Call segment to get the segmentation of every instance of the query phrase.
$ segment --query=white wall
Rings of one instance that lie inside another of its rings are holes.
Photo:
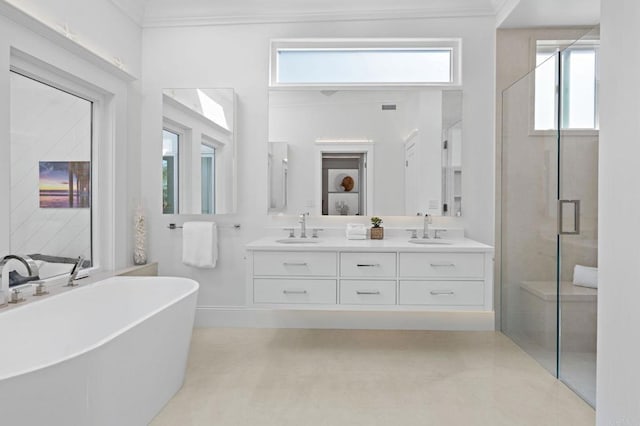
[[[142,189],[149,214],[150,258],[160,262],[160,273],[192,277],[200,282],[199,306],[245,306],[245,243],[265,235],[267,226],[281,226],[294,223],[292,217],[270,219],[267,215],[267,173],[269,40],[273,38],[328,37],[462,37],[464,99],[463,108],[465,144],[464,162],[466,176],[464,180],[465,214],[463,218],[441,219],[442,223],[465,226],[469,237],[492,244],[494,236],[494,141],[493,137],[494,61],[495,26],[492,17],[480,18],[456,18],[347,22],[158,28],[146,28],[143,35],[143,138]],[[197,216],[175,217],[161,215],[161,89],[172,87],[233,87],[238,95],[237,126],[239,185],[238,211],[236,215],[216,217],[216,221],[225,225],[237,222],[242,223],[242,231],[220,228],[220,256],[217,268],[212,271],[189,268],[181,264],[181,230],[167,230],[168,223],[201,218]],[[385,218],[385,226],[402,226],[416,222],[415,218]]]
[[[141,28],[109,0],[0,0],[0,2],[8,3],[22,10],[53,28],[60,31],[64,31],[63,27],[67,27],[72,38],[81,45],[93,51],[108,61],[115,61],[119,59],[126,71],[136,76],[140,75],[140,62]]]
[[[138,83],[133,82],[106,65],[99,67],[95,56],[81,48],[77,49],[66,39],[60,40],[55,37],[46,37],[47,29],[36,22],[31,22],[15,11],[3,1],[0,5],[0,71],[0,96],[0,182],[10,182],[10,150],[9,71],[13,51],[27,56],[29,61],[41,62],[45,73],[63,74],[74,82],[100,94],[102,101],[99,119],[104,125],[98,130],[101,142],[94,146],[95,164],[102,172],[102,178],[96,183],[102,221],[93,224],[102,237],[95,243],[99,246],[102,266],[108,268],[123,267],[132,263],[132,213],[139,190],[139,170],[140,154],[138,141],[140,133],[139,120],[139,98]],[[140,55],[140,33],[125,15],[107,13],[95,2],[90,2],[95,8],[93,12],[79,2],[25,2],[19,6],[39,5],[51,9],[51,15],[66,17],[71,22],[83,24],[87,33],[78,34],[104,44],[107,57],[121,55],[135,63]],[[0,256],[10,252],[10,203],[0,203]],[[9,185],[0,185],[0,199],[7,200],[11,199]],[[120,36],[128,38],[115,47],[110,40],[120,40]]]
[[[597,425],[640,425],[640,340],[638,330],[640,315],[638,304],[640,297],[640,219],[640,193],[637,188],[640,177],[638,162],[640,155],[640,87],[638,80],[640,73],[640,53],[637,42],[640,37],[640,3],[635,0],[611,0],[602,2],[601,17],[601,73],[599,175],[599,255],[598,330]]]

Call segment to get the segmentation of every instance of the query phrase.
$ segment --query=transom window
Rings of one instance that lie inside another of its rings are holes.
[[[460,40],[445,39],[411,40],[332,40],[315,39],[311,40],[288,40],[272,42],[271,86],[316,86],[399,85],[456,85],[460,82],[459,61]]]
[[[538,40],[536,45],[535,99],[534,118],[534,130],[556,130],[560,119],[560,128],[566,130],[599,130],[598,108],[597,104],[599,80],[598,70],[599,50],[599,42],[591,40],[573,44],[565,49],[560,47],[568,43],[557,41],[544,41]],[[562,105],[559,112],[557,105]]]

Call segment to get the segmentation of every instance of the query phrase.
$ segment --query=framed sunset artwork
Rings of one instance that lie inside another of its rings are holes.
[[[41,161],[39,164],[39,204],[40,208],[89,208],[91,204],[91,163],[87,161],[67,162],[69,161]]]

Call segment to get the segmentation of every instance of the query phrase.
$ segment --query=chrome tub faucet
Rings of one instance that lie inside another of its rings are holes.
[[[26,268],[28,275],[26,278],[32,278],[39,279],[39,268],[33,259],[26,255],[11,255],[11,254],[3,257],[0,261],[0,306],[6,305],[10,287],[9,281],[9,277],[4,276],[3,272],[7,263],[12,260],[16,260],[22,263]],[[19,296],[19,292],[16,290],[12,296],[9,303],[17,303],[23,300]]]

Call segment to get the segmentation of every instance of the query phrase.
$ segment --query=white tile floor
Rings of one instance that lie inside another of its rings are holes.
[[[313,426],[318,425],[436,425],[547,426],[594,425],[595,413],[590,407],[500,332],[461,332],[268,329],[195,329],[187,375],[184,386],[155,419],[152,425],[279,425]]]

